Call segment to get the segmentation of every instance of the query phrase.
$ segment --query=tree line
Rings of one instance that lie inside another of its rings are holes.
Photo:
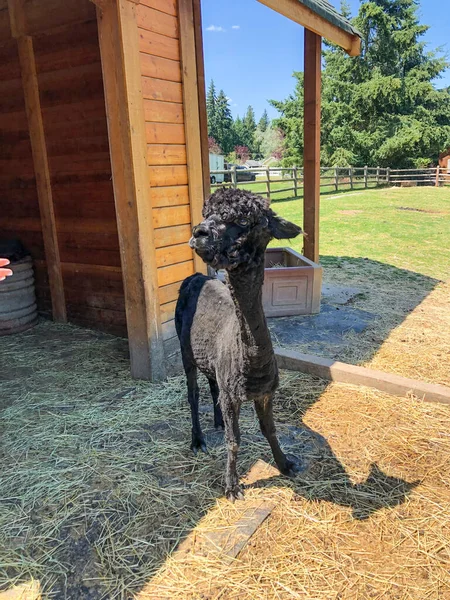
[[[219,154],[225,154],[229,163],[244,162],[250,158],[262,158],[273,155],[281,159],[282,151],[282,135],[278,128],[273,128],[266,109],[257,124],[253,106],[248,106],[243,118],[237,117],[233,119],[228,99],[223,89],[217,93],[214,81],[211,81],[207,93],[206,104],[207,108],[209,147],[210,151]]]
[[[362,0],[357,16],[352,19],[346,1],[342,2],[341,11],[362,34],[362,51],[359,57],[349,57],[341,48],[324,42],[322,81],[322,116],[321,161],[323,165],[342,166],[378,165],[399,168],[421,167],[436,164],[439,153],[450,146],[450,88],[440,88],[436,83],[450,64],[435,51],[427,51],[423,38],[429,27],[419,22],[417,0]],[[295,86],[292,94],[284,100],[269,100],[270,104],[277,109],[279,116],[270,123],[266,112],[256,126],[253,108],[249,107],[244,117],[233,120],[227,98],[222,90],[217,94],[212,81],[208,93],[208,124],[209,134],[225,154],[236,152],[236,148],[245,147],[249,156],[262,156],[273,155],[281,159],[285,166],[301,165],[303,160],[303,72],[294,72]]]

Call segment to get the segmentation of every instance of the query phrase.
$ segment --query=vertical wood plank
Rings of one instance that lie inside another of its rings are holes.
[[[47,151],[40,101],[38,82],[32,38],[26,35],[26,25],[22,0],[8,0],[8,7],[12,34],[17,40],[24,98],[30,138],[36,182],[44,246],[51,298],[53,320],[60,322],[67,322],[65,297],[57,235]]]
[[[146,152],[147,152],[139,54],[139,42],[134,3],[127,0],[112,0],[101,10],[97,8],[97,16],[105,95],[116,211],[120,246],[132,373],[134,377],[157,381],[165,378],[165,368],[157,279],[156,260]]]
[[[206,103],[206,84],[204,62],[203,40],[202,29],[201,4],[200,0],[193,0],[194,22],[194,31],[196,54],[197,77],[198,83],[199,118],[200,122],[200,137],[203,172],[203,184],[204,200],[208,198],[211,192],[210,185],[209,162],[208,131]]]
[[[192,227],[202,221],[202,211],[204,200],[204,188],[203,161],[201,143],[199,100],[199,95],[197,75],[197,63],[196,46],[194,32],[194,19],[193,0],[178,0],[179,16],[180,46],[181,54],[183,103],[184,113],[189,193],[190,199],[191,221]],[[207,267],[200,257],[194,252],[194,260],[195,270],[206,274]]]
[[[303,228],[306,234],[304,242],[304,255],[315,262],[319,261],[319,218],[320,196],[320,120],[321,98],[321,37],[305,28],[304,49],[304,219]]]

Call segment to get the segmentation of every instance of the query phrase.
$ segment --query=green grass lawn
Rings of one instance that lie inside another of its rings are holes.
[[[325,266],[342,257],[357,258],[366,258],[440,280],[447,280],[450,276],[450,187],[442,188],[422,187],[420,188],[393,188],[354,192],[338,196],[322,196],[320,212],[320,249],[321,259]],[[303,218],[302,199],[286,201],[272,201],[272,208],[283,217],[301,224]],[[291,242],[293,248],[301,252],[303,242],[301,238]]]

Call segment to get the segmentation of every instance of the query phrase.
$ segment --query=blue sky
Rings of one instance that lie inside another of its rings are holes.
[[[284,99],[293,89],[292,71],[303,69],[303,28],[261,4],[256,0],[202,0],[203,32],[207,83],[213,78],[218,89],[222,88],[229,97],[232,111],[234,116],[238,114],[242,116],[249,104],[253,105],[258,121],[265,107],[271,118],[278,114],[266,101],[271,98]],[[425,38],[429,49],[434,49],[442,45],[446,53],[450,54],[450,12],[441,0],[421,0],[419,9],[421,22],[430,26]],[[439,88],[450,84],[450,69],[438,83]],[[352,15],[356,14],[360,3],[359,0],[350,0]],[[330,0],[339,9],[340,0]]]

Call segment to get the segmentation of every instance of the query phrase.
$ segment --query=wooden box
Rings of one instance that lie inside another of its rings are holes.
[[[322,283],[322,267],[293,250],[289,248],[279,247],[281,248],[270,248],[266,251],[265,262],[265,277],[263,289],[263,307],[267,317],[315,314],[320,312],[321,289]]]

